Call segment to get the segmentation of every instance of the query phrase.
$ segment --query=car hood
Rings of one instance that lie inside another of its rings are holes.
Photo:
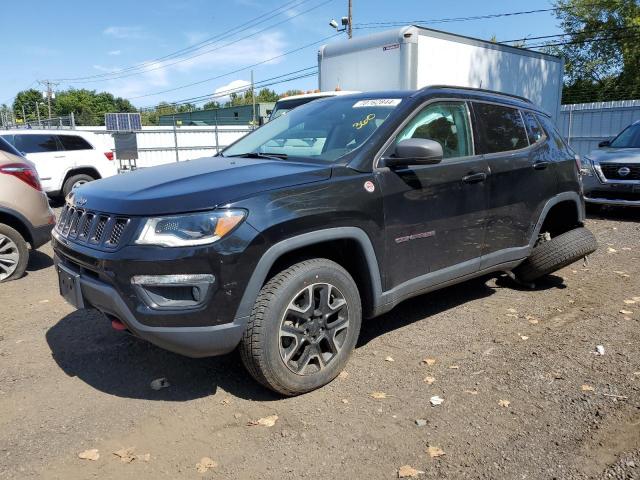
[[[69,200],[78,207],[108,213],[130,215],[161,215],[210,209],[256,193],[287,187],[320,181],[331,177],[330,166],[281,160],[242,158],[208,157],[200,159],[147,168],[88,183],[76,189]]]
[[[591,151],[587,156],[590,159],[598,163],[635,163],[640,164],[640,149],[636,148],[606,148],[606,147]]]

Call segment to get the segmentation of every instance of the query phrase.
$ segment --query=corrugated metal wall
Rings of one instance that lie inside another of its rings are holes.
[[[217,137],[215,127],[181,127],[176,129],[178,158],[181,161],[215,155],[219,149],[224,148],[251,131],[250,126],[242,127],[238,126],[228,127],[222,126],[218,128]],[[148,167],[176,161],[176,145],[173,127],[143,127],[143,130],[136,133],[139,158],[137,162],[137,167]],[[110,150],[114,149],[114,141],[111,133],[106,131],[104,127],[78,127],[78,130],[90,131],[97,134],[102,141],[105,149]]]
[[[584,155],[598,147],[598,142],[618,134],[627,126],[640,118],[640,100],[627,100],[621,101],[562,105],[558,126],[561,133],[577,153]]]

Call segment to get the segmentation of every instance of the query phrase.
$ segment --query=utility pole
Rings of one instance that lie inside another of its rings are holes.
[[[51,99],[55,97],[52,86],[53,87],[58,85],[58,83],[55,83],[48,80],[44,80],[42,81],[38,81],[39,84],[45,86],[46,90],[45,95],[47,99],[48,109],[48,118],[51,119]]]
[[[26,117],[24,103],[22,103],[22,114],[24,125],[26,126],[28,122]]]
[[[252,68],[251,73],[251,80],[252,102],[252,125],[255,130],[256,127],[256,107],[255,94],[254,73]]]
[[[35,102],[35,104],[37,115],[38,124],[40,127],[42,126],[41,121],[39,109],[39,103],[37,102]]]
[[[353,0],[348,0],[348,22],[347,29],[348,39],[352,39],[353,34],[352,29],[353,21],[352,6]]]

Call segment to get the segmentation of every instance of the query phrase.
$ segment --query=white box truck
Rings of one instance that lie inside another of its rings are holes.
[[[416,26],[407,26],[401,28],[352,39],[335,42],[322,46],[318,52],[319,75],[319,87],[322,92],[336,89],[364,91],[389,90],[412,90],[434,85],[445,85],[488,89],[525,97],[548,112],[557,120],[559,115],[564,67],[562,58],[543,53]]]

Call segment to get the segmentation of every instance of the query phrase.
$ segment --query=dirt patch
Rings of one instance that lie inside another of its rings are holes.
[[[640,296],[640,212],[614,211],[587,221],[602,246],[585,267],[580,263],[569,266],[530,290],[517,287],[505,276],[485,277],[408,301],[385,316],[363,323],[361,339],[344,375],[319,391],[285,400],[259,386],[245,373],[236,354],[210,359],[189,359],[175,355],[116,331],[96,311],[74,311],[59,298],[49,246],[35,257],[26,278],[0,286],[0,479],[170,478],[298,479],[303,478],[397,478],[399,468],[409,464],[422,478],[546,479],[638,478],[640,441],[640,306],[623,302]],[[150,385],[157,378],[166,378],[170,386],[155,391]],[[98,449],[96,460],[78,458],[79,453]],[[604,346],[604,355],[597,355],[596,345]],[[127,462],[113,452],[127,452]],[[277,415],[277,422],[258,422]]]

